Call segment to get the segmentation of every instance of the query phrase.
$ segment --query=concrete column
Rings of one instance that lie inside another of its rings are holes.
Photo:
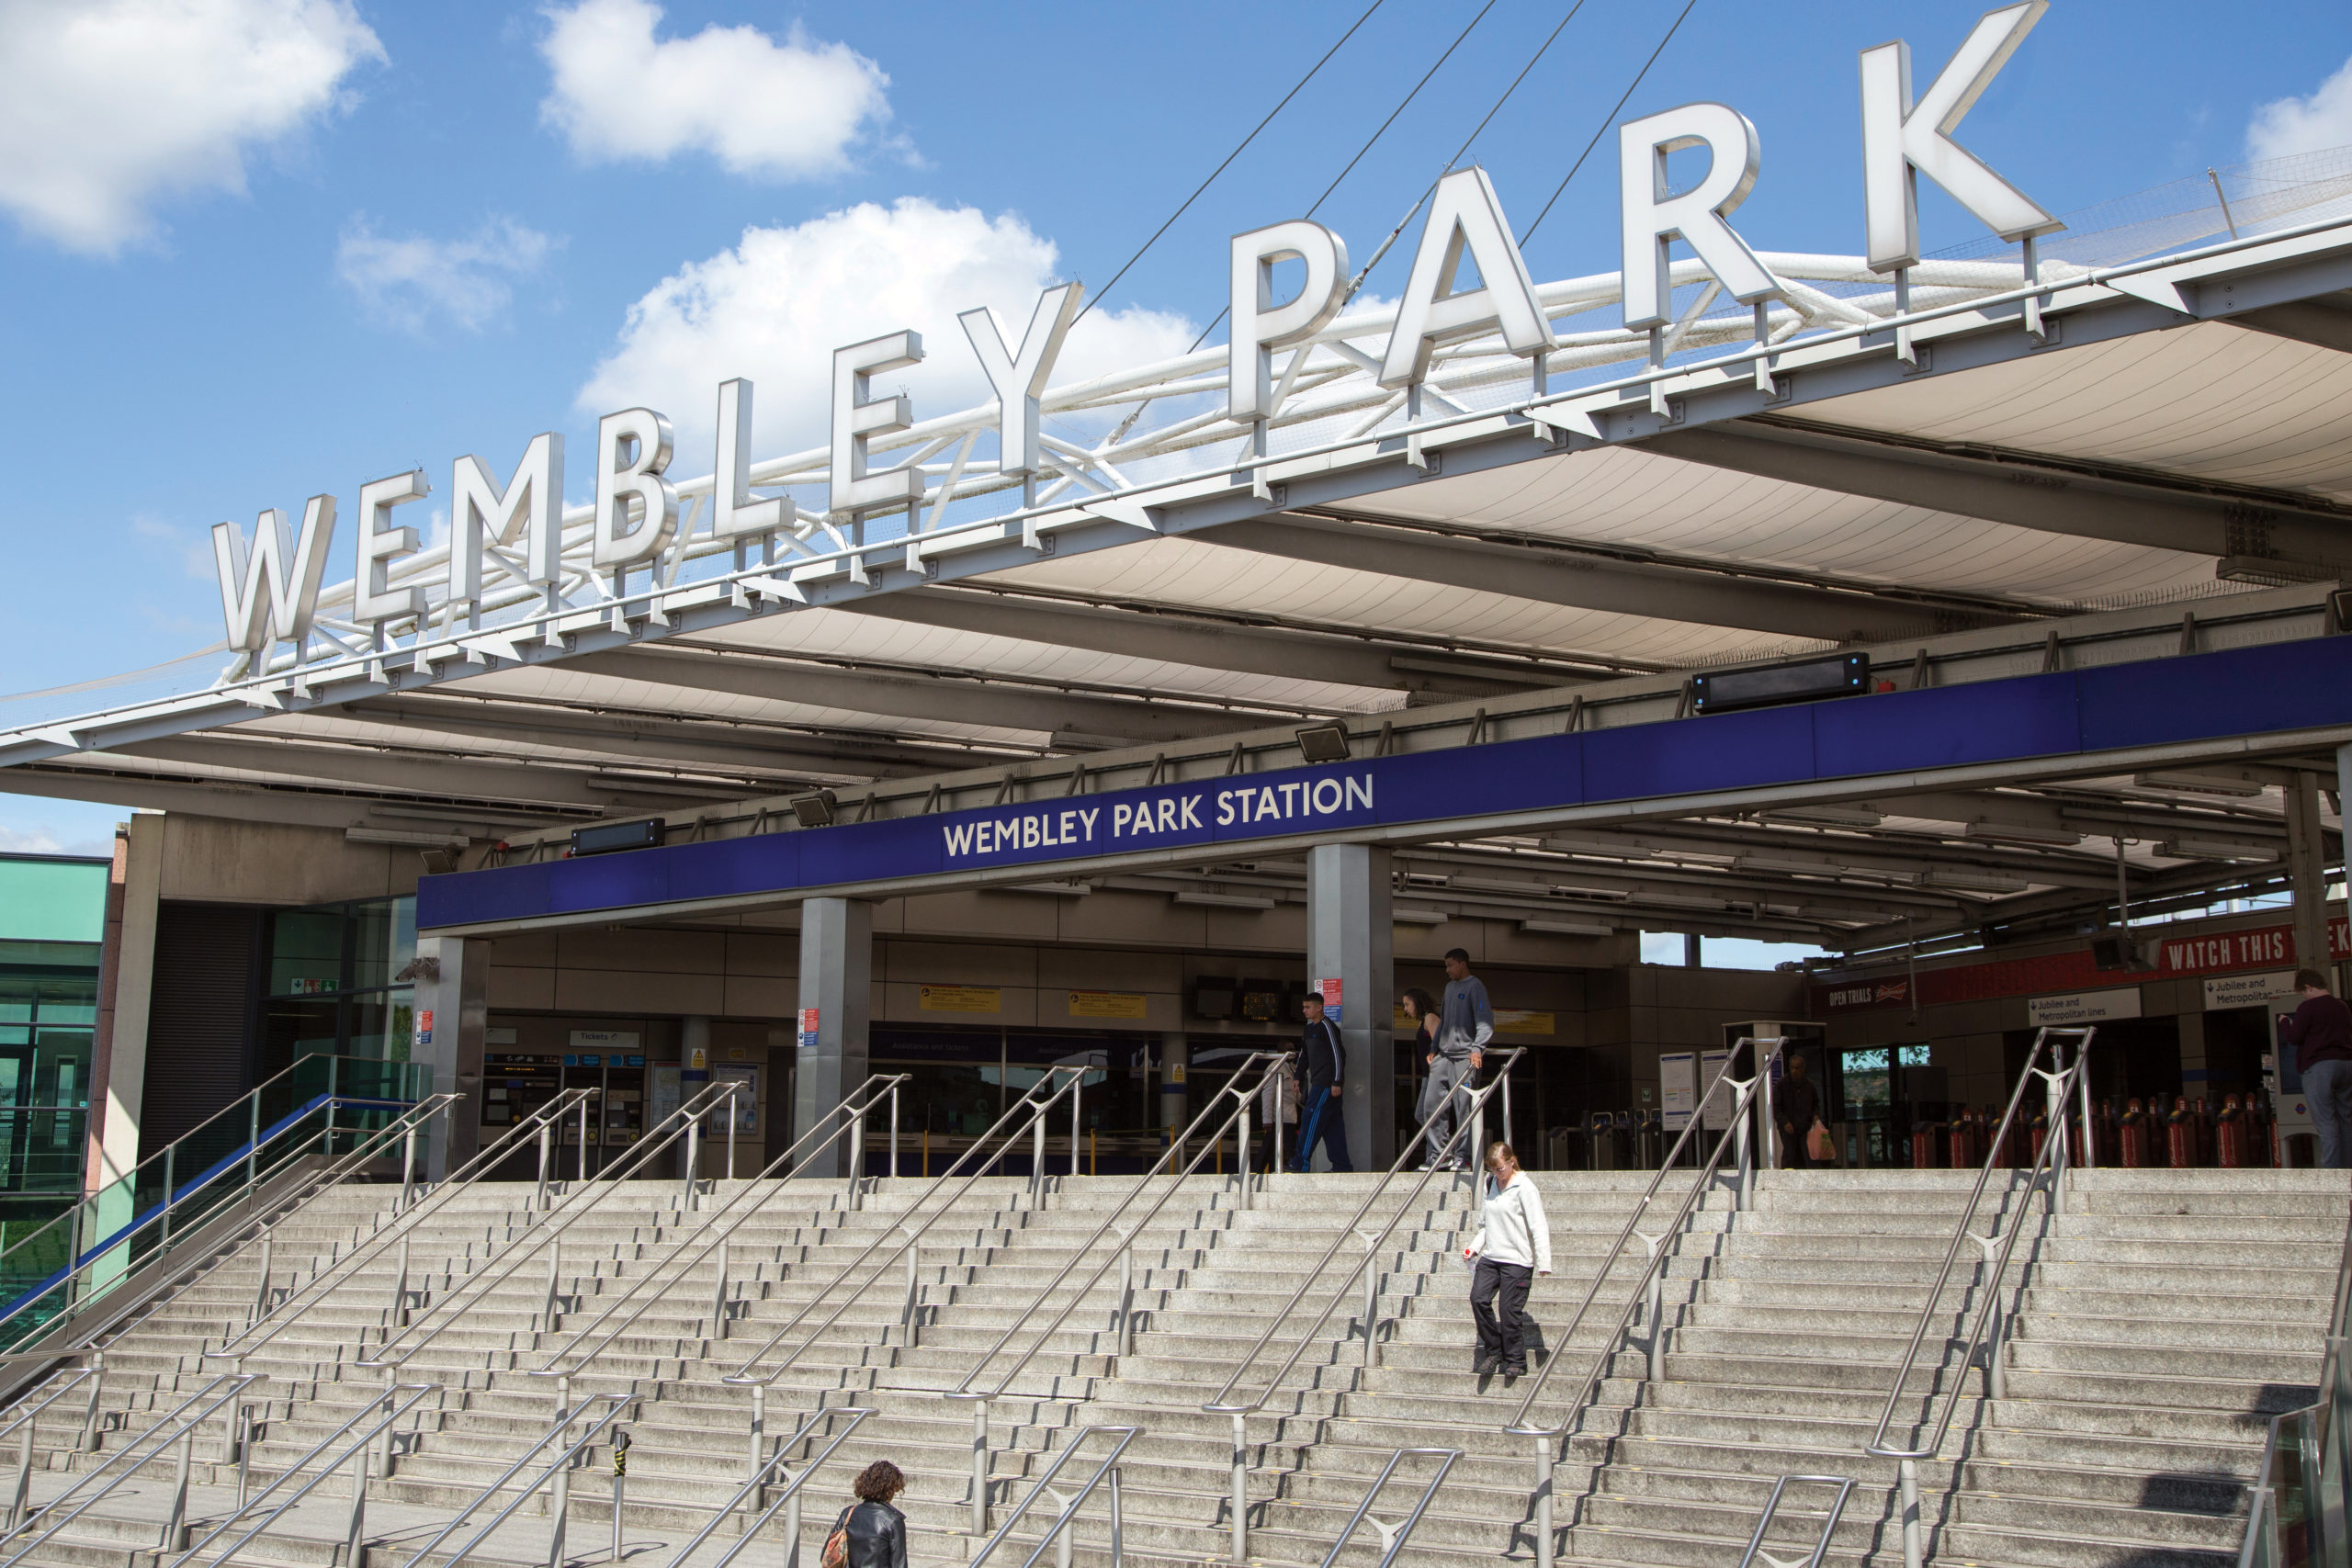
[[[95,1190],[131,1170],[137,1164],[141,1131],[165,819],[157,814],[134,815],[125,830],[119,924],[108,931],[112,988],[105,1000],[112,1013],[98,1064],[94,1066],[93,1104],[96,1123],[91,1132],[90,1185]],[[121,1215],[101,1215],[101,1221],[128,1217],[127,1206]]]
[[[2319,805],[2317,777],[2308,771],[2292,771],[2285,792],[2293,925],[2297,965],[2329,972],[2330,954],[2327,938],[2325,891],[2328,876]]]
[[[1188,1109],[1189,1038],[1181,1031],[1161,1033],[1159,1093],[1159,1125],[1170,1136],[1186,1125],[1189,1120]]]
[[[479,1151],[483,1057],[487,1021],[487,981],[492,942],[482,938],[420,936],[416,946],[415,995],[417,1034],[410,1059],[432,1067],[431,1092],[456,1092],[464,1099],[447,1112],[447,1134],[429,1141],[427,1165],[431,1179],[436,1180],[471,1158]],[[432,1019],[428,1037],[425,1019]]]
[[[680,1096],[682,1104],[701,1091],[710,1079],[710,1020],[706,1016],[689,1016],[682,1020],[680,1042]],[[708,1145],[718,1140],[710,1135],[714,1129],[707,1124],[698,1154],[700,1168],[691,1171],[684,1170],[689,1139],[682,1136],[673,1145],[674,1156],[681,1172],[680,1179],[699,1179],[713,1168],[708,1153]],[[723,1137],[723,1122],[716,1130]]]
[[[1316,845],[1308,853],[1308,984],[1335,979],[1341,984],[1340,1028],[1346,1052],[1342,1098],[1349,1150],[1359,1168],[1385,1168],[1395,1157],[1394,985],[1391,852],[1384,848],[1353,844]]]
[[[872,905],[837,897],[813,897],[802,903],[799,997],[803,1017],[797,1059],[794,1121],[795,1138],[804,1134],[866,1078],[872,979]],[[848,1175],[846,1140],[840,1140],[795,1170],[794,1175],[837,1178]],[[816,1010],[813,1041],[805,1014]]]

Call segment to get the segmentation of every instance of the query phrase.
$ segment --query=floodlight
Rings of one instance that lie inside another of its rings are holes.
[[[794,797],[788,803],[799,827],[817,828],[831,825],[835,820],[837,799],[831,790],[820,790],[810,794]]]
[[[1344,724],[1331,723],[1298,728],[1295,735],[1304,760],[1311,765],[1349,761],[1351,752],[1348,732]]]

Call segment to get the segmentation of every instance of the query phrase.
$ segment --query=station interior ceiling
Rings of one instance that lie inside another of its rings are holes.
[[[6,788],[230,818],[309,823],[468,867],[588,822],[662,813],[676,821],[823,788],[841,795],[1057,760],[1210,746],[1336,720],[1360,735],[1403,717],[1544,693],[1594,693],[1705,670],[1855,648],[1899,680],[1930,640],[2006,627],[2033,645],[2090,617],[2128,612],[2196,629],[2268,589],[2328,586],[2351,572],[2352,468],[2341,412],[2352,400],[2352,295],[2312,301],[2316,321],[2202,321],[1811,403],[1802,418],[1762,415],[1420,483],[1350,507],[1301,510],[882,595],[855,609],[813,608],[572,659],[10,768]],[[1648,930],[1812,943],[1855,953],[2070,930],[2278,890],[2295,848],[2343,864],[2334,756],[2319,751],[2222,765],[1907,792],[1814,807],[1407,846],[1396,858],[1400,919],[1458,912],[1576,930]],[[1095,879],[1125,887],[1302,898],[1303,863],[1254,858]],[[2300,795],[2318,832],[2290,835]]]

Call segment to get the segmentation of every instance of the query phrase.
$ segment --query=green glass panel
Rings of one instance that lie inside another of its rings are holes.
[[[390,985],[415,956],[414,898],[405,897],[371,901],[356,906],[352,914],[356,924],[356,954],[351,985],[355,989],[368,989]]]

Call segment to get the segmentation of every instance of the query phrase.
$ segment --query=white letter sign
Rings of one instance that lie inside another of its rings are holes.
[[[1724,288],[1744,304],[1778,291],[1778,282],[1725,220],[1753,188],[1760,164],[1760,149],[1755,128],[1742,114],[1722,104],[1697,102],[1629,122],[1621,128],[1621,182],[1623,323],[1634,331],[1667,323],[1669,291],[1668,242],[1680,237]],[[1712,164],[1699,184],[1679,195],[1669,196],[1666,157],[1672,152],[1702,145],[1708,149]]]
[[[1269,416],[1272,409],[1272,350],[1313,337],[1335,318],[1345,302],[1349,268],[1345,243],[1331,230],[1309,220],[1293,220],[1235,236],[1231,243],[1228,415],[1235,421],[1249,422]],[[1305,277],[1297,295],[1278,306],[1272,300],[1272,272],[1277,263],[1294,257],[1305,263]]]
[[[1499,327],[1507,347],[1524,357],[1551,349],[1555,342],[1491,184],[1482,167],[1447,174],[1438,184],[1379,377],[1381,386],[1393,388],[1424,380],[1437,343]],[[1457,294],[1453,283],[1465,251],[1477,268],[1483,286]]]
[[[887,399],[869,399],[870,376],[918,364],[924,356],[919,333],[903,331],[835,350],[829,507],[835,513],[919,503],[923,494],[923,475],[910,467],[893,468],[877,474],[867,473],[868,440],[872,435],[906,430],[913,423],[910,399],[902,393]]]
[[[289,532],[285,513],[274,508],[260,513],[250,553],[242,532],[232,523],[215,524],[211,534],[230,648],[239,651],[259,655],[274,638],[300,642],[309,635],[335,519],[336,499],[322,493],[307,502],[299,539]]]
[[[639,408],[606,415],[600,419],[592,559],[597,569],[621,569],[658,555],[673,531],[677,515],[676,490],[663,475],[673,453],[673,434],[669,422],[652,410]],[[642,508],[638,525],[632,528],[628,513],[632,500]],[[634,448],[625,461],[624,448]]]
[[[2044,11],[2048,0],[2028,0],[1984,14],[1917,105],[1912,102],[1908,45],[1900,40],[1860,51],[1866,237],[1869,265],[1879,272],[1914,265],[1919,260],[1915,175],[1923,172],[1969,211],[2008,242],[2061,229],[2062,224],[1950,137]]]
[[[483,555],[488,545],[524,546],[526,567],[522,580],[535,585],[551,584],[560,580],[564,439],[559,433],[543,433],[533,439],[508,485],[502,489],[482,461],[470,454],[455,459],[452,476],[449,600],[456,606],[477,608],[483,591]]]
[[[359,624],[379,626],[383,621],[423,615],[426,607],[425,593],[418,585],[393,591],[388,583],[391,559],[415,551],[419,539],[414,528],[390,525],[391,508],[423,498],[429,491],[422,469],[364,483],[359,491],[357,525],[357,557],[354,585],[353,619]]]
[[[725,538],[773,531],[783,525],[786,502],[781,498],[755,499],[750,494],[751,441],[752,412],[752,382],[736,378],[721,384],[718,395],[718,446],[714,484],[712,536]]]
[[[1000,402],[1000,473],[1010,475],[1034,473],[1040,463],[1038,428],[1041,399],[1064,341],[1078,314],[1084,286],[1072,282],[1043,292],[1016,354],[1005,349],[1001,324],[992,310],[985,307],[959,313],[958,319]]]

